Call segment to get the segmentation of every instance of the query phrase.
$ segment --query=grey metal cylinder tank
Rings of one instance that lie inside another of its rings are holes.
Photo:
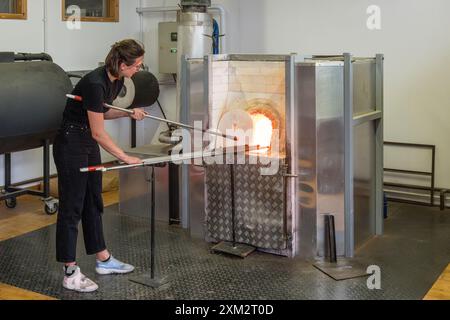
[[[0,63],[0,117],[1,121],[0,130],[0,154],[26,150],[39,147],[45,139],[53,139],[60,125],[66,100],[65,94],[70,93],[72,89],[71,81],[62,68],[49,61],[32,61],[30,62],[20,62]]]
[[[178,26],[177,62],[177,112],[177,120],[180,120],[181,104],[180,98],[181,86],[181,57],[184,55],[190,58],[202,58],[206,55],[212,53],[212,41],[211,37],[213,30],[213,20],[211,15],[207,13],[195,12],[178,12],[177,18]]]

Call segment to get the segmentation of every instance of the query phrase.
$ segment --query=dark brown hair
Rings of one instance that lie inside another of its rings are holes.
[[[119,76],[120,65],[122,62],[129,66],[133,65],[136,59],[144,55],[145,51],[143,45],[132,39],[125,39],[120,41],[113,44],[110,51],[105,60],[106,69],[115,77]]]

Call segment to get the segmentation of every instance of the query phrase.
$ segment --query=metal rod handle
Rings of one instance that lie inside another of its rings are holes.
[[[150,115],[145,113],[145,117],[148,118],[159,121],[164,122],[175,125],[176,126],[188,129],[200,131],[211,134],[219,136],[236,141],[239,139],[235,136],[231,136],[224,134],[219,133],[212,131],[201,129],[196,128],[192,126],[182,123]],[[134,110],[125,109],[123,108],[104,103],[104,106],[113,109],[128,113],[129,114],[134,114]],[[82,101],[82,97],[70,94],[66,94],[66,97],[80,102]]]

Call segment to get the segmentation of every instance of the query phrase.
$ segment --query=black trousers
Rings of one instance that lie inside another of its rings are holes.
[[[53,149],[53,154],[58,174],[59,210],[57,218],[56,243],[56,258],[58,262],[76,262],[76,249],[78,233],[78,226],[81,219],[82,224],[85,248],[88,255],[97,253],[106,249],[103,232],[102,219],[103,210],[102,189],[102,172],[81,173],[79,168],[101,164],[101,160],[99,147],[87,126],[72,124],[68,123],[62,126],[55,139]]]

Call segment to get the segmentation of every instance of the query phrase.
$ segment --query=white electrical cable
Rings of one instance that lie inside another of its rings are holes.
[[[47,45],[48,38],[47,31],[48,15],[48,11],[47,0],[43,0],[43,42],[43,52],[46,53],[47,53],[48,49],[48,43]]]

